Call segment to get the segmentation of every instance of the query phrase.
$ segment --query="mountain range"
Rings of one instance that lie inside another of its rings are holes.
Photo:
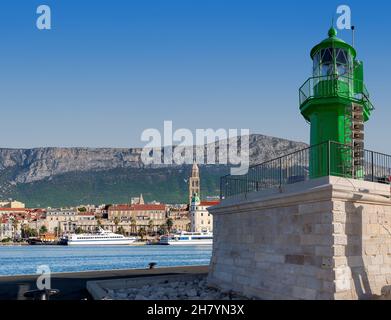
[[[77,205],[81,204],[128,203],[131,197],[142,193],[146,201],[154,200],[166,203],[186,203],[188,195],[187,183],[191,170],[191,165],[163,165],[145,166],[141,160],[142,148],[52,148],[10,149],[0,148],[0,199],[15,199],[25,202],[28,207],[56,207]],[[308,144],[262,135],[250,135],[249,159],[251,164],[258,164],[294,151],[306,148]],[[229,167],[225,165],[201,165],[200,168],[202,197],[219,195],[219,178],[229,172]],[[207,150],[208,145],[196,147]],[[220,151],[216,142],[216,154]]]

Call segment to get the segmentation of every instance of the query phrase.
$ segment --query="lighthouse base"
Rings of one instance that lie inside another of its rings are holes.
[[[220,289],[233,291],[251,298],[268,299],[302,299],[306,300],[369,299],[381,294],[391,283],[391,211],[390,186],[386,185],[336,177],[326,177],[314,180],[287,186],[282,189],[253,193],[224,200],[220,205],[209,209],[214,217],[214,244],[208,279],[209,285]]]

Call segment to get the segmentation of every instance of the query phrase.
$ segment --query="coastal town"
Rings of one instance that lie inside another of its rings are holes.
[[[67,315],[111,317],[115,311],[141,319],[258,319],[270,303],[272,316],[296,312],[290,301],[391,301],[391,147],[386,134],[391,114],[388,92],[390,61],[388,57],[391,2],[372,1],[319,2],[211,0],[207,1],[54,1],[13,0],[2,3],[2,81],[0,100],[2,116],[0,155],[0,305],[21,317]],[[341,315],[337,305],[322,309],[322,315]],[[350,318],[363,313],[359,307],[347,306]],[[291,304],[286,308],[275,308],[275,302]],[[307,316],[300,303],[296,314]]]
[[[136,236],[139,242],[156,241],[162,236],[170,233],[193,232],[213,232],[213,216],[208,212],[208,208],[219,203],[218,197],[207,197],[203,200],[200,199],[201,189],[200,176],[198,164],[194,164],[189,179],[189,199],[187,204],[167,204],[154,201],[145,202],[142,194],[136,197],[130,196],[128,203],[122,204],[80,205],[67,208],[27,208],[23,202],[15,200],[0,201],[0,244],[23,243],[57,244],[62,236],[72,234],[95,233],[99,229],[126,236]]]

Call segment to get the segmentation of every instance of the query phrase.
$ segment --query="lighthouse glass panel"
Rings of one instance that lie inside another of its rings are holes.
[[[346,50],[342,49],[336,49],[336,57],[337,71],[337,75],[345,77],[349,77],[351,72],[351,65],[348,52]]]
[[[320,74],[323,78],[324,77],[330,76],[335,74],[335,69],[333,53],[334,49],[328,48],[320,51],[321,60],[320,63]]]
[[[328,77],[332,75],[338,75],[344,77],[351,77],[352,71],[352,64],[353,66],[352,58],[346,50],[338,48],[334,49],[332,48],[323,49],[313,56],[313,77]]]
[[[314,56],[313,61],[313,77],[317,77],[316,78],[320,76],[320,53],[318,53]]]

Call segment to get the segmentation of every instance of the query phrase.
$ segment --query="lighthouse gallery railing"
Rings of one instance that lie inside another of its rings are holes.
[[[364,107],[370,111],[374,110],[374,107],[370,100],[368,91],[363,81],[345,76],[332,75],[328,76],[311,77],[300,87],[299,92],[300,105],[302,105],[310,99],[337,97],[346,98],[364,104]]]
[[[363,150],[363,163],[361,163],[359,168],[354,171],[351,168],[339,166],[345,166],[347,162],[337,162],[338,155],[345,154],[353,152],[352,147],[329,141],[324,143],[317,145],[280,157],[249,168],[248,172],[242,175],[228,175],[221,178],[220,185],[220,196],[222,200],[237,195],[249,193],[269,189],[276,188],[308,180],[312,178],[318,178],[322,176],[339,176],[386,184],[390,184],[391,170],[391,156],[373,151]],[[326,156],[322,158],[323,163],[321,165],[325,170],[317,176],[310,172],[311,158],[314,154],[320,152]]]

